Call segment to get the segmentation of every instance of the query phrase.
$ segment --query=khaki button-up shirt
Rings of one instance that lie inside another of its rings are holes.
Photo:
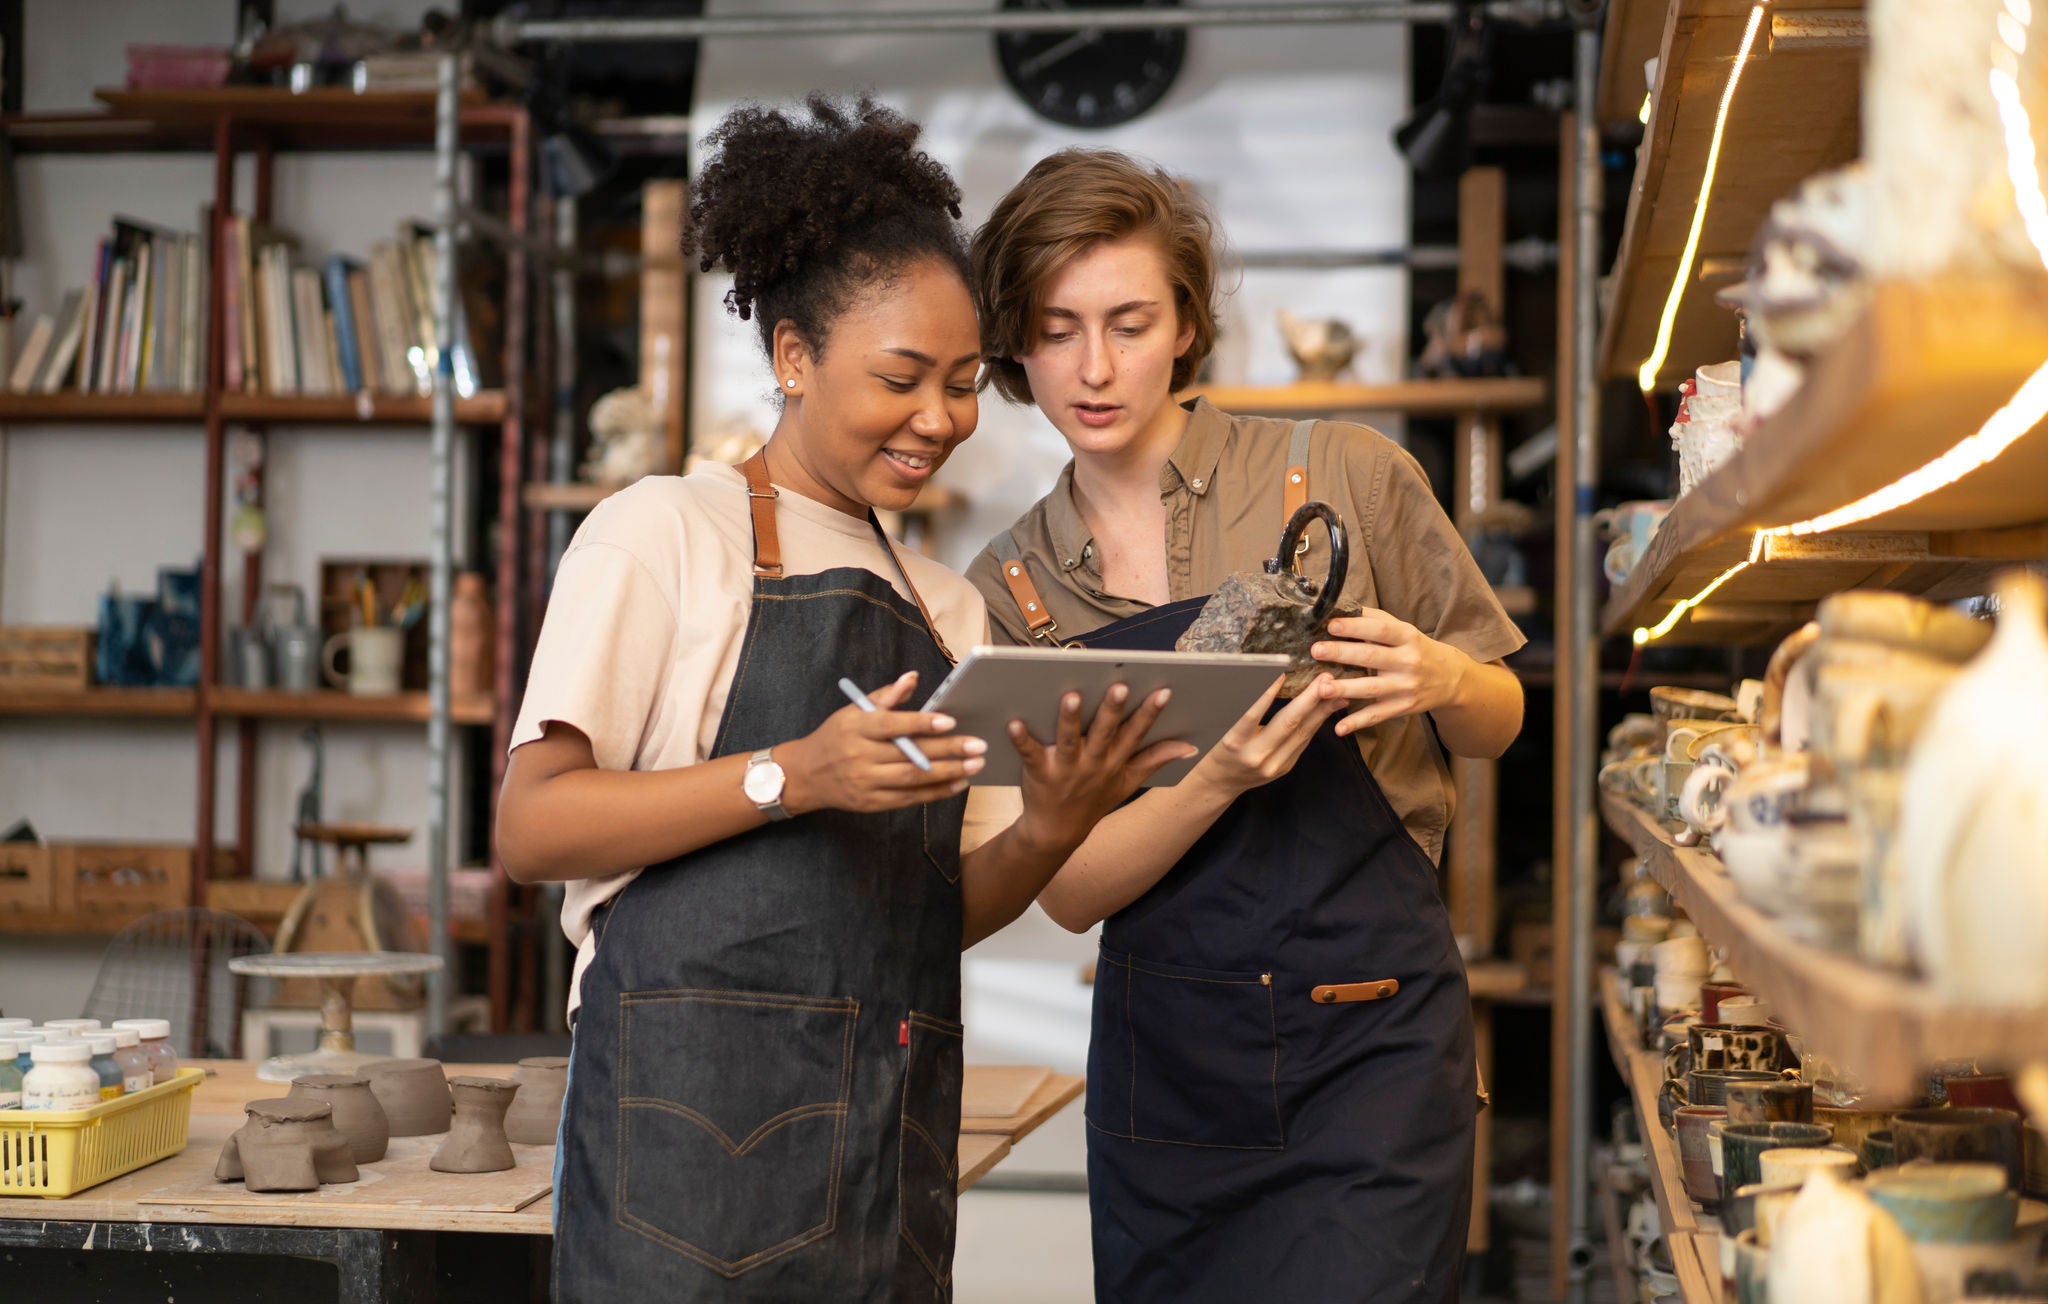
[[[1343,601],[1386,611],[1482,663],[1505,657],[1527,641],[1502,608],[1412,456],[1377,431],[1352,423],[1319,422],[1309,456],[1309,499],[1330,503],[1348,527],[1351,554]],[[1283,484],[1292,420],[1231,416],[1197,399],[1183,438],[1161,473],[1170,599],[1177,601],[1210,593],[1232,572],[1258,569],[1275,551],[1283,526]],[[1062,639],[1085,639],[1092,630],[1148,609],[1148,604],[1106,592],[1091,534],[1074,500],[1070,462],[1049,494],[1025,513],[1010,532]],[[1432,860],[1439,859],[1454,800],[1448,765],[1426,716],[1410,716],[1356,734],[1366,764],[1412,837]],[[1030,644],[1027,623],[1001,576],[993,544],[972,563],[967,574],[985,596],[995,638],[1013,644]],[[1325,574],[1329,551],[1322,531],[1313,529],[1302,573]]]

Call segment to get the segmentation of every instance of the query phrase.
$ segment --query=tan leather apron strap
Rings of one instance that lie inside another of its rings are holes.
[[[1311,990],[1311,997],[1316,1003],[1323,1004],[1377,1000],[1393,996],[1399,991],[1399,981],[1392,978],[1358,983],[1318,985]]]
[[[1311,437],[1315,421],[1307,418],[1296,423],[1291,434],[1283,494],[1283,525],[1309,500],[1308,474],[1308,460]]]
[[[992,541],[1003,578],[1021,614],[1033,639],[1056,642],[1057,622],[1050,614],[1031,576],[1011,531],[1005,530]]]
[[[778,493],[770,480],[763,449],[747,459],[739,468],[746,481],[752,525],[754,553],[753,573],[756,577],[781,578],[783,571],[774,516],[775,499]]]

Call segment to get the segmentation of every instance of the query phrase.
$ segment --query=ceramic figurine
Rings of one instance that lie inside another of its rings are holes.
[[[505,1116],[521,1084],[510,1080],[484,1077],[458,1077],[448,1080],[454,1101],[455,1117],[448,1135],[428,1164],[435,1172],[474,1173],[501,1171],[515,1167],[515,1159],[506,1134]]]
[[[1865,262],[1873,203],[1870,179],[1857,164],[1809,177],[1791,196],[1776,201],[1752,242],[1747,280],[1716,295],[1718,302],[1741,310],[1760,355],[1778,354],[1798,365],[1833,342],[1851,325],[1867,303],[1869,275]],[[1774,411],[1790,397],[1782,376],[1768,376],[1759,400]]]
[[[1359,348],[1360,341],[1346,322],[1335,318],[1300,319],[1284,308],[1279,311],[1279,325],[1288,350],[1298,368],[1298,379],[1303,382],[1332,382],[1349,367]]]
[[[590,483],[620,488],[658,470],[664,453],[661,419],[638,386],[629,386],[606,393],[593,404],[588,418],[593,446],[583,471]]]
[[[1895,853],[1906,879],[1911,950],[1943,999],[1966,1003],[2024,1007],[2048,1002],[2048,751],[2042,747],[2048,732],[2048,606],[2041,581],[2023,572],[2012,572],[1998,586],[2001,611],[1988,648],[1960,673],[1934,706],[1907,762]]]
[[[1500,376],[1508,373],[1507,335],[1486,296],[1475,289],[1434,305],[1425,318],[1425,348],[1414,369],[1419,378],[1440,378]]]

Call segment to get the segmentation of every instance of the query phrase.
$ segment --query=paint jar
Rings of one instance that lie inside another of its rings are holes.
[[[100,1100],[119,1099],[125,1092],[122,1068],[115,1058],[117,1046],[115,1036],[110,1032],[92,1035],[85,1039],[91,1050],[90,1066],[98,1076]]]
[[[139,1031],[132,1028],[118,1028],[113,1030],[116,1046],[114,1058],[121,1070],[124,1094],[130,1094],[147,1089],[154,1084],[154,1073],[148,1052],[141,1048]]]
[[[15,1063],[19,1050],[15,1038],[0,1033],[0,1110],[20,1108],[22,1098],[22,1073]]]
[[[83,1037],[88,1033],[100,1030],[102,1026],[98,1019],[90,1018],[76,1018],[48,1021],[42,1026],[48,1031],[70,1037]]]
[[[30,1049],[48,1038],[46,1033],[38,1029],[18,1030],[11,1036],[17,1051],[15,1062],[18,1071],[25,1075],[32,1066]]]
[[[24,1079],[23,1109],[28,1110],[73,1110],[89,1108],[100,1102],[100,1077],[91,1065],[92,1049],[85,1041],[74,1040],[47,1040],[32,1047],[33,1067]]]
[[[169,1020],[157,1018],[116,1020],[114,1028],[131,1027],[137,1032],[141,1040],[141,1049],[149,1056],[154,1085],[168,1082],[177,1076],[179,1056],[169,1040],[171,1028]]]
[[[7,1017],[9,1018],[0,1018],[0,1037],[14,1036],[17,1032],[34,1027],[32,1019]]]

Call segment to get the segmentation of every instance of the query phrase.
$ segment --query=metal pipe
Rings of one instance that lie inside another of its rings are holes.
[[[557,262],[551,272],[554,327],[554,372],[551,389],[552,423],[549,473],[551,481],[566,482],[573,479],[576,420],[575,403],[577,346],[575,312],[576,304],[575,273],[566,262]],[[554,201],[554,234],[557,253],[568,255],[574,252],[577,239],[577,199],[565,195]],[[548,513],[548,572],[551,576],[566,550],[570,535],[570,523],[565,513]],[[554,956],[561,948],[551,944],[549,955]]]
[[[1579,582],[1574,586],[1572,658],[1563,669],[1572,698],[1569,781],[1571,838],[1568,985],[1558,996],[1567,1011],[1569,1103],[1568,1190],[1558,1197],[1569,1201],[1567,1299],[1580,1304],[1590,1298],[1592,1254],[1590,1233],[1592,1098],[1593,949],[1598,837],[1594,804],[1599,645],[1595,607],[1596,541],[1593,519],[1598,462],[1597,280],[1601,250],[1602,178],[1597,102],[1601,4],[1578,3],[1574,77],[1576,108],[1575,239],[1573,419],[1574,463],[1573,571]]]
[[[431,293],[436,369],[432,393],[429,627],[428,813],[427,818],[428,921],[431,951],[442,958],[443,968],[428,977],[428,1029],[436,1036],[448,1029],[449,984],[455,979],[455,961],[449,935],[449,850],[451,743],[449,667],[450,605],[452,590],[452,464],[455,418],[452,356],[454,340],[456,178],[460,99],[457,57],[449,53],[438,60],[435,141],[435,273]]]
[[[1349,3],[1241,5],[1189,8],[1090,9],[1081,14],[1071,10],[803,13],[756,17],[604,17],[549,19],[496,18],[490,28],[494,41],[507,46],[525,42],[614,42],[695,40],[728,37],[809,37],[846,35],[1153,30],[1208,27],[1324,25],[1356,23],[1440,23],[1450,21],[1455,7],[1446,0],[1355,0]],[[1543,0],[1503,0],[1487,7],[1498,17],[1529,22],[1546,16],[1556,8]]]

